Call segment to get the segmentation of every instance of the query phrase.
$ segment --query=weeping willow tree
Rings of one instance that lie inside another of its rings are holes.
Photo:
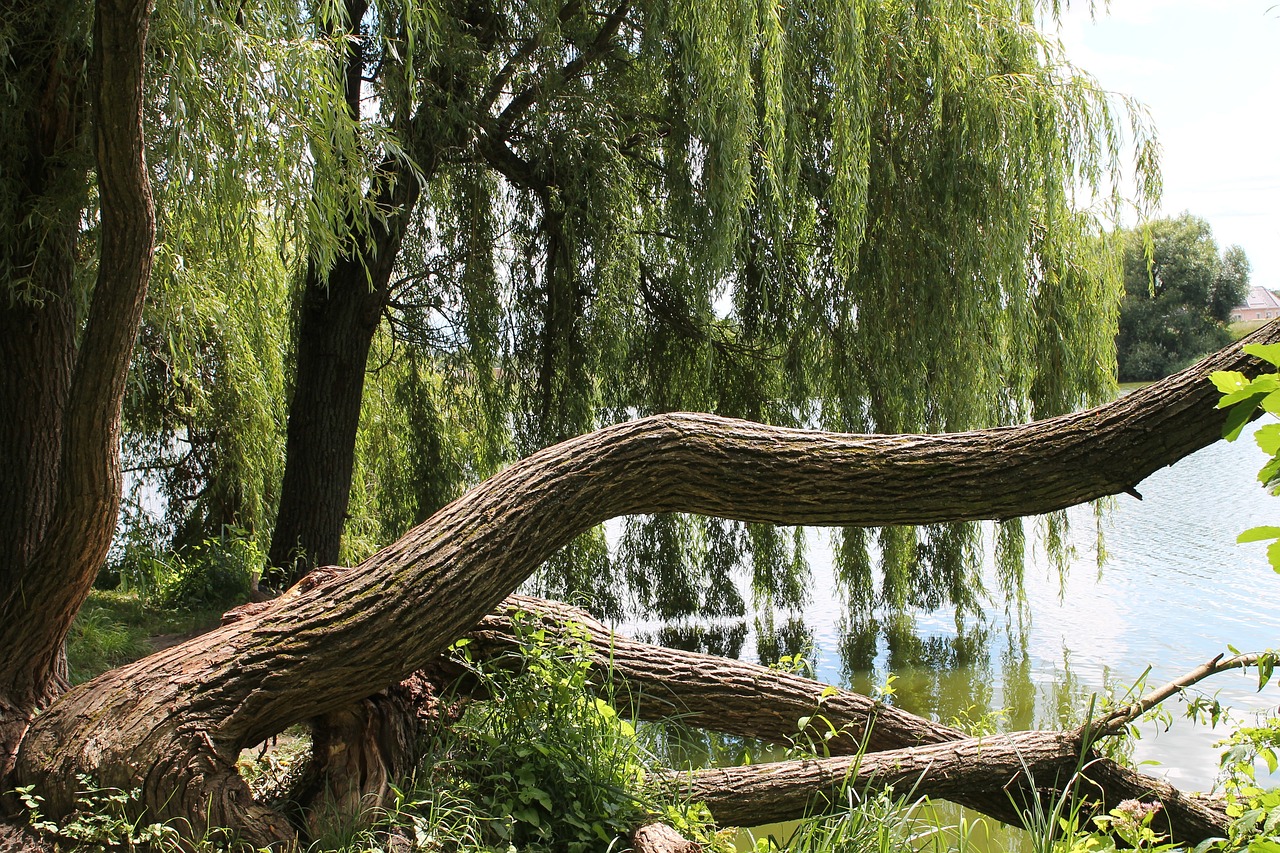
[[[1155,145],[1132,104],[1109,100],[1038,28],[1033,3],[630,3],[597,7],[574,2],[439,6],[414,11],[348,5],[347,98],[377,104],[350,114],[393,134],[402,151],[384,145],[386,181],[365,193],[385,226],[348,230],[343,253],[309,263],[294,387],[347,390],[293,397],[288,464],[313,470],[284,483],[272,557],[300,571],[316,563],[357,560],[484,474],[550,443],[637,415],[676,410],[709,411],[781,425],[882,432],[956,431],[1065,412],[1111,394],[1119,273],[1108,228],[1120,205],[1121,150],[1134,146],[1140,199],[1156,194]],[[629,521],[615,560],[597,529],[551,559],[539,574],[541,591],[585,600],[614,617],[631,607],[668,616],[745,612],[733,574],[748,564],[756,606],[797,606],[806,592],[803,539],[789,530],[663,514]],[[963,525],[845,532],[836,549],[840,579],[854,607],[975,604],[977,532]],[[1015,520],[998,533],[1003,582],[1017,586],[1024,532]],[[321,338],[330,342],[327,365],[302,350]],[[356,301],[364,313],[359,328],[336,320]],[[365,427],[357,439],[354,407],[363,402]]]
[[[953,431],[1064,412],[1109,394],[1118,275],[1106,229],[1118,208],[1123,136],[1136,150],[1140,197],[1155,194],[1154,145],[1132,105],[1110,100],[1037,29],[1037,3],[719,3],[678,10],[661,3],[368,4],[354,0],[297,11],[262,4],[210,15],[194,7],[161,7],[149,106],[153,162],[163,197],[158,281],[136,358],[129,435],[135,468],[160,471],[176,542],[198,540],[230,524],[268,542],[281,584],[322,563],[357,561],[489,473],[549,443],[636,415],[675,410],[710,411],[778,424],[860,431]],[[613,560],[598,529],[552,558],[539,574],[541,591],[586,600],[600,613],[741,614],[747,607],[733,578],[747,564],[755,606],[796,607],[806,592],[803,538],[791,531],[690,517],[657,516],[631,520]],[[967,526],[844,532],[836,545],[837,567],[851,607],[975,604],[977,532]],[[998,534],[1003,582],[1016,587],[1024,534],[1015,520]]]

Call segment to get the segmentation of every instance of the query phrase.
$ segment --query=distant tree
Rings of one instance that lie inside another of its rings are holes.
[[[1125,234],[1124,261],[1125,295],[1121,305],[1117,351],[1119,377],[1123,381],[1154,380],[1170,374],[1231,341],[1227,325],[1232,309],[1243,301],[1249,289],[1249,262],[1242,247],[1232,246],[1220,253],[1208,222],[1185,213],[1177,218],[1156,221]],[[1147,234],[1150,239],[1150,255],[1147,250]]]

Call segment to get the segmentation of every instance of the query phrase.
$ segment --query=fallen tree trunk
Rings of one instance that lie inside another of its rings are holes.
[[[1011,517],[1051,511],[1134,488],[1149,473],[1217,440],[1224,421],[1206,374],[1217,369],[1259,370],[1260,364],[1232,347],[1169,379],[1092,410],[1025,425],[946,435],[849,435],[777,428],[705,415],[665,414],[613,426],[545,449],[486,481],[356,568],[292,590],[267,609],[70,690],[34,721],[22,744],[14,776],[19,784],[36,784],[53,816],[69,812],[81,773],[106,786],[136,789],[153,818],[184,817],[197,834],[210,825],[232,827],[248,844],[265,845],[295,837],[283,815],[255,801],[234,766],[240,750],[297,723],[351,706],[424,666],[471,628],[558,548],[602,520],[633,513],[692,512],[748,521],[785,524],[877,526]],[[1256,332],[1253,341],[1280,339],[1280,324]]]
[[[1158,825],[1176,841],[1191,844],[1227,834],[1228,820],[1222,801],[1187,795],[1165,783],[1086,752],[1085,742],[1119,733],[1125,725],[1179,690],[1218,672],[1258,663],[1256,654],[1217,659],[1074,732],[1018,733],[984,738],[980,762],[969,761],[975,751],[963,732],[860,695],[793,674],[745,662],[640,643],[617,635],[579,608],[515,594],[469,634],[471,655],[491,659],[517,651],[520,643],[510,620],[514,612],[538,615],[547,630],[554,631],[571,621],[584,630],[574,633],[591,644],[599,670],[612,678],[615,696],[625,699],[632,714],[646,720],[678,719],[683,723],[717,732],[786,745],[799,734],[797,721],[820,714],[824,722],[813,730],[819,735],[830,727],[840,734],[820,741],[830,756],[856,756],[865,751],[861,766],[846,760],[793,762],[702,771],[688,778],[685,794],[695,799],[706,799],[718,821],[728,825],[798,819],[820,801],[812,798],[858,766],[857,778],[876,789],[894,784],[899,794],[912,790],[918,795],[946,799],[1010,824],[1021,825],[1032,794],[1058,796],[1076,768],[1086,765],[1081,793],[1109,808],[1127,799],[1159,800],[1165,809]],[[1017,757],[1012,770],[987,756],[1008,759],[1010,748]],[[939,745],[938,750],[914,750],[925,745]],[[721,794],[706,793],[724,783]]]
[[[1161,802],[1162,814],[1152,827],[1179,843],[1192,845],[1209,838],[1226,837],[1229,820],[1223,804],[1216,800],[1189,796],[1160,781],[1139,775],[1104,759],[1083,760],[1081,733],[1028,731],[852,756],[702,770],[669,779],[689,798],[705,802],[718,822],[728,825],[778,822],[827,811],[843,802],[841,795],[847,786],[859,794],[891,788],[898,796],[939,798],[966,804],[974,802],[974,792],[983,792],[983,800],[1001,798],[1021,818],[1011,823],[1035,826],[1034,814],[1048,814],[1052,800],[1073,794],[1100,802],[1103,812],[1122,801],[1114,798],[1116,790],[1133,793],[1122,798]],[[978,809],[990,814],[988,807],[979,804]]]
[[[539,616],[547,630],[554,631],[570,622],[582,626],[593,650],[598,668],[613,678],[617,696],[628,701],[630,713],[643,720],[677,719],[691,726],[782,745],[797,735],[799,720],[819,714],[840,732],[823,743],[832,755],[857,754],[864,743],[869,752],[957,740],[966,736],[961,731],[925,719],[857,693],[836,688],[799,675],[733,659],[661,647],[615,634],[585,611],[569,605],[528,596],[512,595],[468,634],[472,654],[491,659],[520,648],[510,617],[517,611]]]

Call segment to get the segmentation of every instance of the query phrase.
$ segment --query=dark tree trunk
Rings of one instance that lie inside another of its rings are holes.
[[[62,454],[63,420],[72,382],[76,334],[75,299],[76,245],[90,159],[89,106],[82,82],[88,44],[49,38],[62,20],[75,20],[74,4],[32,2],[17,5],[11,12],[25,23],[18,42],[9,48],[14,66],[35,75],[30,96],[14,105],[23,110],[24,138],[19,159],[0,166],[19,176],[13,237],[0,250],[6,276],[0,298],[0,426],[0,642],[9,650],[23,649],[35,614],[29,566],[53,514]],[[0,658],[0,791],[16,757],[16,748],[33,710],[48,700],[58,688],[51,680],[30,677],[27,662],[14,652]],[[46,658],[61,646],[37,638],[31,645]],[[62,216],[40,233],[46,209]]]
[[[373,222],[367,231],[352,234],[357,248],[325,272],[310,264],[301,299],[293,391],[286,435],[286,465],[281,488],[281,499],[268,557],[276,570],[263,580],[274,587],[289,586],[315,567],[337,563],[341,536],[347,513],[367,359],[389,295],[389,283],[398,250],[419,191],[417,182],[404,165],[387,163],[386,176],[374,199],[379,208],[389,213],[385,222]]]
[[[74,230],[82,213],[78,209],[51,232],[52,243],[33,255],[36,284],[50,289],[36,294],[44,304],[9,301],[0,311],[6,361],[0,388],[6,423],[0,435],[7,487],[11,476],[19,495],[1,498],[0,537],[7,539],[0,575],[4,582],[0,611],[0,705],[0,791],[7,788],[15,757],[32,716],[64,686],[60,670],[64,638],[109,548],[120,500],[119,421],[127,368],[136,337],[151,267],[155,222],[142,144],[142,70],[150,8],[150,0],[98,0],[93,14],[92,111],[101,217],[98,274],[78,347],[74,323]],[[37,120],[52,134],[29,165],[35,172],[63,170],[75,162],[84,100],[75,83],[54,78],[68,69],[57,57],[84,47],[51,41],[49,89]],[[37,177],[32,189],[36,192],[79,177],[66,174]],[[49,200],[34,194],[30,202],[36,209]],[[34,39],[49,41],[49,31],[33,31]],[[34,359],[29,363],[7,361],[8,357]]]
[[[295,723],[353,705],[427,664],[474,626],[555,550],[602,520],[624,514],[682,511],[779,524],[880,525],[999,518],[1050,511],[1130,489],[1149,473],[1217,440],[1224,420],[1206,373],[1215,369],[1259,370],[1262,366],[1233,347],[1175,376],[1097,409],[1021,426],[934,436],[859,436],[777,428],[705,415],[668,414],[617,425],[546,449],[508,468],[457,500],[359,567],[292,590],[268,607],[196,639],[101,676],[67,693],[35,720],[18,760],[19,781],[37,785],[55,816],[70,809],[79,774],[91,774],[103,785],[140,790],[142,803],[155,817],[182,816],[196,833],[209,824],[233,827],[250,843],[265,844],[294,837],[285,818],[254,801],[234,765],[239,751]],[[1280,339],[1280,323],[1256,332],[1253,341]]]
[[[360,228],[353,220],[348,230],[349,250],[325,270],[310,261],[300,299],[292,398],[289,408],[281,499],[268,555],[273,569],[263,581],[280,589],[293,583],[316,567],[338,563],[341,537],[347,514],[368,354],[389,297],[389,283],[402,240],[420,191],[417,178],[402,159],[387,159],[367,200],[381,215]],[[345,98],[350,116],[359,120],[365,64],[364,49],[358,36],[349,40],[343,75]],[[368,8],[367,0],[345,0],[346,19],[352,28],[358,28]]]

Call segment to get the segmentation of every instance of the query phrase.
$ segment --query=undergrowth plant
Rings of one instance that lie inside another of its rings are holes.
[[[110,851],[150,850],[164,853],[181,851],[179,831],[170,824],[146,821],[144,817],[136,817],[139,792],[97,786],[91,778],[81,775],[79,779],[81,788],[77,793],[73,812],[62,822],[52,821],[43,814],[43,800],[35,794],[32,786],[19,787],[14,791],[25,809],[31,828],[58,849],[96,853]]]
[[[706,812],[663,793],[663,786],[646,786],[653,758],[633,726],[613,709],[611,679],[596,663],[585,629],[571,623],[552,630],[531,617],[518,614],[513,619],[520,650],[495,662],[474,659],[465,640],[455,646],[455,655],[466,666],[488,700],[469,703],[459,718],[440,730],[426,752],[428,759],[401,807],[412,813],[416,842],[425,850],[517,851],[524,853],[591,853],[627,849],[627,835],[639,825],[660,818],[708,848],[729,850],[727,838],[717,834]]]

